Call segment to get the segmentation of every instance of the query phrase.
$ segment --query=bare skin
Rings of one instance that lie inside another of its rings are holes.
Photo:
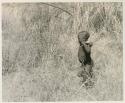
[[[80,77],[83,77],[83,83],[86,79],[85,80],[85,75],[86,75],[91,78],[92,76],[92,70],[93,62],[91,58],[91,48],[93,44],[92,42],[87,42],[90,35],[88,35],[90,34],[84,31],[82,32],[80,32],[78,36],[79,44],[80,44],[78,53],[78,57],[81,64],[81,68],[83,68],[83,70],[78,73],[79,78]]]

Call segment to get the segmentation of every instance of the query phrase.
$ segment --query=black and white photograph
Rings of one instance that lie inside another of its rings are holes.
[[[2,101],[5,102],[70,102],[77,101],[75,102],[83,101],[123,101],[123,2],[54,2],[49,2],[11,2],[1,3],[1,7],[2,41],[2,74]]]

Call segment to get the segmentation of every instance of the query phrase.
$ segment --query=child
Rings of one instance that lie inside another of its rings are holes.
[[[83,31],[78,34],[79,45],[80,43],[78,54],[78,58],[81,64],[81,67],[84,68],[84,73],[83,75],[83,69],[78,75],[79,77],[83,77],[83,76],[84,75],[86,71],[87,76],[92,77],[92,70],[93,62],[91,58],[91,48],[93,44],[90,42],[89,44],[87,41],[90,36],[90,35],[87,31]],[[86,80],[84,78],[82,79]]]

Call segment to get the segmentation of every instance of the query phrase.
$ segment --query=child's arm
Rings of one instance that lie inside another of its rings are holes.
[[[85,43],[91,47],[93,46],[93,43],[91,42],[87,42]]]
[[[90,43],[86,43],[84,42],[82,43],[86,52],[89,53],[91,52],[91,48],[92,44]]]

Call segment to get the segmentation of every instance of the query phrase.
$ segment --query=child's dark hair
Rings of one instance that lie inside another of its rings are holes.
[[[90,34],[86,31],[82,31],[78,33],[78,39],[81,46],[81,42],[86,42],[90,36]]]

